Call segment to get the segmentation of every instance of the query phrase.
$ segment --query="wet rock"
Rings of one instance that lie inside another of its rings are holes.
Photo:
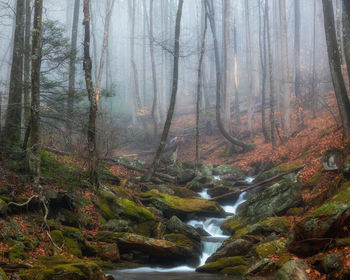
[[[320,207],[308,214],[308,215],[295,225],[293,230],[289,237],[288,249],[294,253],[301,256],[309,256],[318,252],[330,244],[330,240],[343,237],[348,236],[347,226],[350,221],[350,188],[348,187],[339,192],[333,199],[327,202]]]
[[[221,228],[225,234],[231,235],[235,235],[237,231],[246,227],[246,224],[236,215],[234,215],[224,221],[221,226]]]
[[[212,197],[220,196],[221,195],[231,192],[235,189],[231,184],[221,184],[219,185],[214,185],[214,187],[208,190],[208,194]],[[237,196],[233,198],[231,196],[230,199],[232,201],[236,200],[239,196],[239,194],[237,194]]]
[[[286,213],[288,209],[300,206],[303,201],[302,199],[301,186],[299,183],[284,179],[262,191],[256,195],[252,197],[238,208],[237,215],[241,217],[248,223],[255,223],[260,220],[268,217],[272,217],[278,215],[282,215]]]
[[[7,214],[7,208],[8,210],[7,204],[4,200],[0,199],[0,216],[6,216]]]
[[[239,180],[244,179],[244,175],[242,171],[241,171],[239,167],[227,165],[219,165],[213,169],[213,175],[230,175],[233,181],[234,180]]]
[[[104,225],[103,225],[101,229],[105,231],[120,232],[128,232],[129,230],[129,222],[125,220],[119,219],[111,219]]]
[[[157,208],[162,211],[165,217],[170,218],[174,215],[183,219],[187,219],[193,217],[209,217],[220,217],[224,215],[224,211],[219,205],[218,203],[199,198],[192,198],[186,199],[157,192],[153,191],[151,191],[141,194],[141,201],[146,204],[151,204]]]
[[[168,263],[173,261],[177,261],[183,263],[193,260],[193,253],[190,248],[183,246],[179,246],[172,242],[165,240],[161,240],[152,238],[148,238],[143,236],[131,233],[116,233],[105,231],[100,231],[97,235],[97,240],[109,243],[117,243],[121,253],[122,254],[128,253],[132,250],[136,250],[141,252],[148,256],[151,262]]]
[[[275,280],[308,280],[309,278],[306,272],[308,268],[308,267],[303,261],[299,260],[293,260],[289,261],[285,264],[282,267],[277,273],[275,277]]]
[[[186,187],[192,191],[195,192],[199,192],[203,190],[204,189],[206,189],[214,187],[213,180],[213,178],[212,177],[200,176],[196,176],[191,182],[187,183]]]
[[[212,273],[217,273],[228,267],[240,266],[241,265],[246,265],[246,262],[243,257],[239,256],[234,256],[236,257],[231,257],[221,258],[216,261],[208,263],[204,264],[206,265],[201,266],[196,269],[197,272]]]
[[[244,239],[236,239],[232,237],[224,241],[220,248],[212,255],[208,258],[207,263],[216,261],[222,258],[236,256],[243,256],[247,254],[249,252],[253,245],[251,242]]]
[[[186,169],[181,172],[181,173],[177,175],[177,182],[180,184],[186,184],[186,183],[191,181],[195,176],[195,171],[192,169]]]
[[[114,244],[101,245],[97,247],[97,254],[102,260],[107,261],[115,262],[119,260],[120,260],[120,256],[119,249],[117,245],[118,244],[112,243]]]
[[[82,280],[103,280],[104,276],[103,272],[99,266],[95,263],[90,261],[76,259],[70,260],[60,257],[44,257],[34,264],[33,268],[22,270],[20,270],[19,274],[21,279],[28,280],[48,280],[52,279],[57,280],[65,280],[69,279]]]
[[[180,219],[175,216],[173,216],[167,223],[166,225],[167,229],[170,233],[181,233],[190,238],[191,239],[195,240],[200,241],[200,236],[196,230],[195,229],[195,228],[182,222]]]

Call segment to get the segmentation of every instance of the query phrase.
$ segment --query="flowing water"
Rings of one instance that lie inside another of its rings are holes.
[[[107,272],[108,275],[112,275],[115,279],[120,280],[180,280],[184,279],[199,280],[215,280],[228,279],[223,276],[219,275],[199,273],[195,273],[195,268],[187,266],[178,266],[180,267],[168,268],[148,267],[144,267],[133,269],[116,270]],[[192,220],[187,223],[196,228],[201,227],[211,235],[202,238],[203,251],[200,261],[200,266],[205,264],[206,260],[219,248],[224,240],[228,238],[228,236],[224,235],[220,227],[222,223],[227,219],[225,218],[208,218],[204,220]],[[246,201],[245,198],[246,193],[242,193],[237,200],[232,205],[228,204],[222,205],[222,208],[229,214],[235,214],[239,205]],[[208,199],[211,197],[207,192],[207,188],[198,194],[204,199]],[[246,181],[250,183],[255,179],[247,177]],[[238,277],[230,277],[229,279],[242,279]],[[220,180],[220,176],[215,176],[215,180]]]

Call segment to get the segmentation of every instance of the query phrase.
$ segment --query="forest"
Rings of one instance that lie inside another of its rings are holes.
[[[350,279],[350,0],[0,0],[0,280],[197,280],[262,280],[317,280]]]

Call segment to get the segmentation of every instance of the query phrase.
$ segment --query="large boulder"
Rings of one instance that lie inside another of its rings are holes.
[[[284,179],[270,186],[256,195],[252,197],[246,202],[239,207],[237,212],[238,216],[242,217],[247,223],[253,223],[257,222],[262,219],[269,217],[277,216],[282,215],[286,213],[288,209],[299,206],[303,203],[302,196],[301,188],[301,184],[297,182],[293,182],[287,179]]]
[[[213,175],[230,175],[232,180],[240,180],[244,178],[244,174],[243,173],[240,169],[239,167],[227,165],[225,163],[224,165],[220,165],[214,168],[213,171]]]
[[[96,263],[89,261],[77,259],[68,259],[61,257],[44,257],[46,258],[41,258],[38,262],[34,264],[33,268],[22,270],[19,272],[21,279],[28,280],[65,280],[69,279],[80,280],[103,280],[104,276],[103,272],[99,266]]]
[[[197,268],[196,271],[198,272],[213,273],[217,273],[228,267],[242,266],[247,264],[243,257],[239,256],[234,256],[236,257],[231,257],[221,258],[216,261],[208,263],[204,265]]]
[[[288,249],[294,253],[301,256],[309,256],[318,252],[330,244],[330,241],[338,237],[339,238],[348,236],[348,231],[347,227],[350,222],[350,187],[344,189],[331,200],[310,213],[293,227],[294,229],[289,238]]]
[[[175,216],[173,216],[167,223],[166,225],[167,229],[170,233],[179,233],[183,234],[191,239],[195,240],[200,241],[200,236],[198,232],[197,232],[195,228],[182,222],[180,219]]]
[[[236,256],[243,256],[247,254],[249,252],[253,245],[250,241],[243,239],[238,238],[240,239],[233,238],[231,237],[223,242],[223,243],[215,253],[208,258],[207,263],[212,262],[214,262],[222,258]]]
[[[147,237],[131,233],[116,233],[105,231],[100,231],[97,235],[97,240],[109,243],[117,243],[121,254],[127,253],[133,250],[135,250],[145,253],[149,258],[149,262],[171,263],[173,261],[180,261],[185,264],[188,261],[193,261],[193,255],[192,248],[184,246],[180,246],[172,242],[165,240],[161,240]]]
[[[192,169],[186,169],[179,173],[178,172],[177,178],[177,182],[180,184],[185,184],[193,179],[194,179],[195,175],[196,175],[194,170]]]
[[[157,208],[161,210],[166,218],[170,218],[174,215],[182,219],[188,219],[194,217],[220,217],[224,216],[224,212],[218,203],[199,198],[189,198],[187,199],[169,195],[160,193],[155,191],[150,191],[145,193],[141,194],[141,201],[146,204],[151,204]]]
[[[299,260],[291,260],[284,264],[280,270],[276,273],[275,280],[307,280],[309,279],[308,275],[305,271],[309,268],[308,267],[303,261]]]

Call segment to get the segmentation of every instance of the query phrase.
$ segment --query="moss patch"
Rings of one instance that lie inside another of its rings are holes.
[[[256,247],[256,251],[259,257],[261,258],[265,258],[269,256],[270,255],[275,254],[279,255],[284,253],[287,251],[286,246],[286,241],[284,240],[277,240],[269,242],[261,244],[260,244]]]
[[[249,266],[243,265],[237,265],[239,266],[227,267],[220,271],[220,274],[231,275],[240,276],[242,275],[248,270]]]

